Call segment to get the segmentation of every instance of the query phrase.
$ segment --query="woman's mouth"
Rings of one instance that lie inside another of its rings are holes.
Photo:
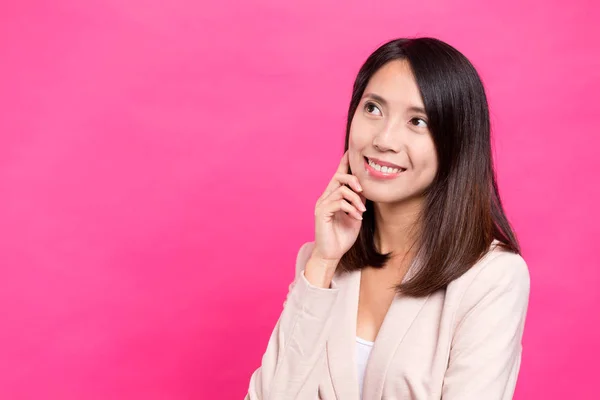
[[[397,177],[401,175],[407,169],[392,163],[386,162],[376,159],[372,159],[365,157],[365,169],[369,175],[379,179],[392,179]]]

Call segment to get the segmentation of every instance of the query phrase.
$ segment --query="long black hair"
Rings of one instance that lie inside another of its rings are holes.
[[[408,61],[421,93],[438,159],[438,171],[432,183],[425,193],[425,203],[418,221],[420,226],[416,247],[415,271],[410,278],[396,287],[399,292],[413,296],[424,296],[444,287],[463,274],[487,252],[495,238],[501,246],[512,252],[520,253],[519,244],[502,207],[493,167],[488,104],[482,82],[476,70],[466,57],[450,45],[433,38],[402,38],[387,42],[372,53],[361,67],[355,80],[347,118],[345,145],[347,151],[352,120],[364,91],[371,77],[385,64],[394,60]],[[357,241],[341,260],[341,269],[352,270],[366,266],[383,267],[392,254],[382,254],[377,251],[374,239],[376,228],[372,201],[367,201],[367,210],[363,215],[363,221]]]

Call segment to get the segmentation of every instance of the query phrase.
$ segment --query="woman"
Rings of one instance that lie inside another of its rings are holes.
[[[488,108],[483,86],[472,64],[452,46],[431,38],[391,40],[375,51],[362,66],[354,84],[346,129],[345,152],[337,171],[315,206],[315,241],[304,244],[298,252],[295,278],[261,364],[251,377],[247,399],[410,399],[479,400],[512,399],[521,360],[521,343],[529,296],[529,273],[501,204],[493,171]]]

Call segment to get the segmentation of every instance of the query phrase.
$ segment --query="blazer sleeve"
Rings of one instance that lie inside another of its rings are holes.
[[[520,367],[522,348],[521,342],[528,304],[530,285],[530,279],[527,266],[521,256],[513,253],[503,252],[486,263],[478,273],[465,292],[460,305],[457,310],[457,325],[452,341],[448,367],[444,378],[442,400],[512,400]]]
[[[339,292],[334,281],[329,289],[319,288],[310,284],[304,275],[304,268],[312,250],[313,242],[304,244],[299,250],[296,261],[296,276],[289,289],[282,312],[271,335],[260,367],[254,371],[251,377],[246,400],[287,399],[306,398],[307,394],[314,393],[314,398],[317,398],[319,377],[322,372],[317,370],[318,366],[323,364],[318,361],[324,354],[325,343],[330,329],[330,314]]]

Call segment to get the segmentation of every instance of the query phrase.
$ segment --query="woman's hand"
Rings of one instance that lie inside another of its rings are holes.
[[[336,265],[345,253],[352,247],[358,236],[362,222],[362,214],[366,209],[365,205],[366,201],[365,197],[359,194],[362,190],[357,177],[347,173],[349,164],[349,156],[347,151],[343,156],[335,174],[316,204],[315,211],[315,246],[311,257],[320,261],[320,264]]]

